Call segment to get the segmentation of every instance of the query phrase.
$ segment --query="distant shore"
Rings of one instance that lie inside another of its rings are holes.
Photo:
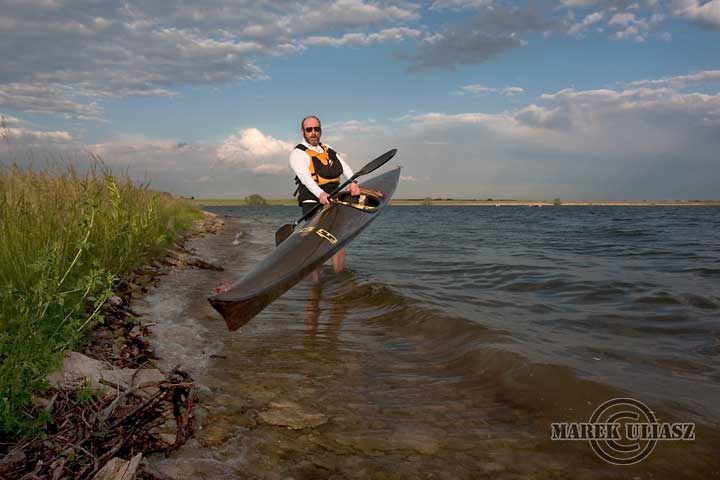
[[[459,199],[394,199],[390,202],[391,206],[513,206],[541,207],[564,206],[720,206],[720,200],[652,200],[630,201],[592,201],[554,200],[550,201],[544,200],[491,200]],[[199,206],[247,206],[248,202],[244,199],[191,199]],[[296,206],[297,202],[293,199],[266,199],[266,205],[273,206]]]

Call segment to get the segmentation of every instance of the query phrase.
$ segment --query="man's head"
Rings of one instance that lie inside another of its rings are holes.
[[[316,147],[319,143],[321,135],[321,125],[320,120],[315,116],[311,115],[304,118],[301,123],[301,132],[304,138],[309,144]]]

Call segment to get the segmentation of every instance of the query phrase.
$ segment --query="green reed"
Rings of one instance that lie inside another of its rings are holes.
[[[131,181],[127,176],[116,178],[110,170],[99,164],[94,168],[82,174],[71,167],[39,171],[0,166],[0,435],[17,438],[40,430],[48,415],[33,417],[27,413],[32,396],[46,389],[46,375],[61,364],[64,351],[82,345],[89,322],[102,322],[101,306],[110,295],[117,277],[164,251],[201,214],[191,203],[149,189],[147,185]]]

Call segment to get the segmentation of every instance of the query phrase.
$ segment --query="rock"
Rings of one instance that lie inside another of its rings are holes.
[[[436,455],[440,449],[441,441],[445,435],[442,430],[416,425],[418,426],[399,426],[391,431],[382,433],[362,431],[355,432],[351,431],[327,435],[324,441],[334,442],[338,445],[352,449],[358,452],[368,453],[375,451],[412,451],[424,455]],[[332,444],[325,443],[324,447],[329,448]],[[314,443],[318,443],[319,439],[314,439]]]
[[[162,382],[166,381],[166,376],[160,370],[156,369],[139,369],[133,380],[133,387],[138,388],[142,388],[151,385],[156,385]]]
[[[129,461],[124,460],[116,457],[107,462],[103,468],[93,477],[93,480],[130,480],[134,477],[142,457],[142,453],[138,453]]]
[[[166,433],[160,433],[158,436],[161,442],[162,442],[168,446],[171,446],[175,444],[176,440],[176,434]]]
[[[124,368],[120,369],[112,368],[105,363],[91,358],[77,352],[69,352],[64,359],[63,366],[60,370],[49,375],[47,379],[50,384],[60,388],[75,388],[83,384],[106,393],[115,390],[123,391],[133,388],[138,389],[140,394],[147,397],[157,392],[157,385],[166,380],[165,374],[156,369],[138,369]]]
[[[262,422],[270,425],[281,426],[294,430],[308,428],[313,428],[323,424],[327,423],[328,419],[326,415],[311,410],[298,404],[291,402],[271,402],[269,410],[259,413],[258,416]]]
[[[185,263],[189,266],[194,267],[200,269],[212,270],[217,271],[223,271],[224,268],[211,263],[196,256],[188,256]]]
[[[142,326],[136,325],[131,330],[128,335],[132,338],[136,338],[142,336],[143,332]]]
[[[160,370],[154,369],[139,369],[134,377],[132,384],[133,388],[137,389],[141,396],[148,397],[155,395],[159,391],[158,384],[167,380],[166,377]]]
[[[99,372],[100,378],[103,382],[101,385],[103,390],[111,389],[112,390],[127,390],[131,388],[133,384],[133,378],[138,370],[127,368],[121,369],[104,369]]]
[[[199,434],[199,439],[202,446],[207,447],[215,447],[225,444],[237,431],[237,426],[230,421],[225,421],[221,422],[215,422],[202,429]]]
[[[337,471],[337,463],[335,459],[331,457],[316,457],[311,459],[311,461],[315,466],[325,470],[332,471]]]
[[[165,375],[160,371],[156,369],[135,369],[125,368],[123,369],[110,369],[101,371],[100,375],[106,387],[127,390],[131,388],[136,389],[141,396],[145,397],[149,397],[155,394],[158,390],[158,384],[166,380]]]
[[[437,429],[421,427],[407,427],[398,429],[390,436],[390,441],[393,446],[404,449],[410,449],[425,455],[433,455],[437,453],[440,447],[440,443],[439,439],[444,436],[444,432]]]
[[[121,297],[117,296],[110,296],[105,302],[115,307],[119,307],[120,306],[124,303]]]
[[[41,408],[49,412],[53,410],[54,403],[57,397],[57,393],[50,398],[45,398],[37,396],[32,396],[31,400],[34,406],[38,408]]]
[[[110,368],[106,363],[91,358],[77,352],[68,352],[65,356],[61,369],[48,375],[47,379],[48,383],[59,388],[73,388],[86,382],[93,388],[105,389],[105,387],[98,382],[102,378],[101,372]]]
[[[507,468],[502,463],[490,461],[483,463],[481,467],[483,471],[491,473],[497,473],[505,471]]]
[[[9,453],[0,459],[0,477],[8,472],[15,470],[16,467],[26,461],[26,456],[22,450],[14,450]]]

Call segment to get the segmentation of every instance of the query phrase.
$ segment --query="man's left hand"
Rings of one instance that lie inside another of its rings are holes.
[[[360,194],[360,189],[357,183],[353,182],[350,185],[349,190],[352,196],[359,196]]]

